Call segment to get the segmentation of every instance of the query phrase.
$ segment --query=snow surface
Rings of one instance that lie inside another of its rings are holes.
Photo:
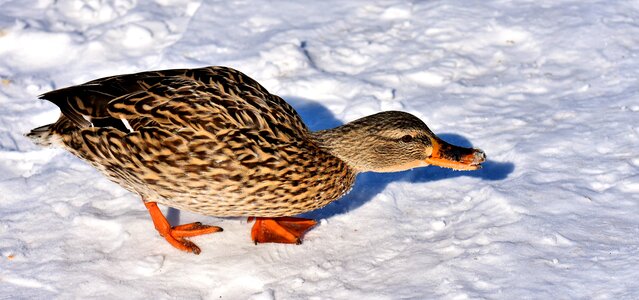
[[[305,299],[498,298],[502,299],[639,298],[639,3],[635,1],[337,1],[290,1],[98,0],[0,0],[0,298],[104,298]],[[53,105],[35,98],[43,92],[109,75],[153,69],[192,67],[220,64],[238,68],[293,104],[313,129],[327,128],[382,110],[406,110],[425,120],[434,131],[450,142],[483,148],[490,159],[480,172],[457,172],[431,167],[393,174],[361,174],[352,193],[325,208],[308,214],[322,223],[308,234],[303,245],[253,245],[249,238],[250,225],[243,219],[221,219],[168,209],[168,217],[174,224],[196,221],[223,226],[224,232],[192,239],[204,250],[200,256],[176,251],[157,234],[139,198],[112,183],[83,162],[60,149],[41,149],[21,135],[32,128],[55,121],[60,111]]]

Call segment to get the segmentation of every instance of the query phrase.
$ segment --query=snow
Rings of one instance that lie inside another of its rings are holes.
[[[639,85],[639,4],[635,1],[375,1],[289,1],[101,0],[0,0],[0,298],[107,298],[304,299],[379,299],[562,298],[630,299],[639,297]],[[112,183],[88,165],[60,149],[41,149],[21,135],[30,129],[55,121],[60,111],[53,105],[36,99],[43,92],[109,75],[153,69],[193,67],[224,64],[241,70],[298,108],[308,125],[315,129],[332,127],[378,111],[403,109],[420,117],[443,138],[458,145],[482,147],[490,158],[481,171],[458,172],[432,167],[392,174],[361,174],[352,192],[326,208],[306,214],[321,221],[300,246],[270,244],[254,246],[249,239],[250,225],[243,219],[224,219],[165,209],[173,224],[199,221],[224,227],[224,232],[192,239],[203,249],[200,256],[176,251],[157,234],[139,198]]]

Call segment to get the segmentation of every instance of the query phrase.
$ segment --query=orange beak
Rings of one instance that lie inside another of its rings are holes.
[[[481,164],[486,160],[486,155],[482,150],[471,148],[457,147],[437,138],[433,138],[432,141],[432,155],[426,159],[427,164],[458,170],[476,170],[481,168]]]

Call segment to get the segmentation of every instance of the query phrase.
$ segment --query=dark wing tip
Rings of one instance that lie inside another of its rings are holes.
[[[84,116],[68,102],[68,88],[63,89],[55,90],[39,95],[38,98],[43,100],[47,100],[53,103],[60,108],[61,112],[74,123],[81,128],[88,127],[92,125],[90,121],[86,120]]]

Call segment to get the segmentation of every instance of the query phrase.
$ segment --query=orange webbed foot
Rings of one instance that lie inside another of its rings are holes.
[[[304,233],[317,224],[317,222],[311,219],[296,218],[290,217],[267,218],[259,217],[251,217],[247,219],[250,222],[255,220],[255,223],[252,228],[251,233],[251,237],[255,244],[262,243],[278,243],[301,244]]]
[[[171,234],[172,236],[177,238],[180,237],[182,238],[187,237],[192,237],[200,235],[218,232],[223,231],[222,227],[207,225],[205,225],[199,222],[195,222],[193,223],[185,224],[172,227]]]
[[[172,228],[160,210],[155,202],[144,202],[152,218],[154,224],[160,235],[164,237],[172,246],[183,251],[191,252],[198,255],[201,251],[197,245],[185,238],[206,234],[223,231],[221,227],[216,226],[204,225],[198,222],[180,225],[173,227]]]

